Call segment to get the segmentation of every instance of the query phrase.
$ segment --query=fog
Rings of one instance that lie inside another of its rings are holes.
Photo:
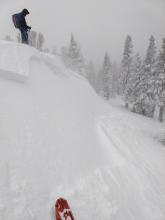
[[[3,38],[6,34],[10,34],[14,38],[18,31],[14,29],[11,20],[11,14],[18,12],[23,8],[28,8],[30,14],[27,19],[28,24],[32,26],[33,30],[40,31],[44,33],[47,43],[46,43],[49,47],[56,45],[59,50],[62,45],[68,45],[69,43],[71,31],[73,32],[77,41],[79,42],[84,56],[88,59],[92,59],[96,62],[100,63],[102,62],[105,51],[108,51],[112,60],[120,61],[122,53],[124,41],[127,34],[131,35],[133,40],[135,52],[140,52],[143,56],[148,44],[148,40],[151,34],[156,38],[157,46],[159,48],[162,38],[165,37],[165,0],[49,0],[45,1],[37,0],[0,0],[0,37]]]

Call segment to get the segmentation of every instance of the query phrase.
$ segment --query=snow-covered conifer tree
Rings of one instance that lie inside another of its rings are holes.
[[[155,39],[152,35],[149,40],[149,45],[147,49],[146,57],[144,62],[143,73],[143,80],[141,83],[141,93],[144,116],[145,115],[149,117],[153,117],[155,110],[155,97],[154,93],[155,87],[154,89],[155,84],[155,80],[156,62],[156,50]]]
[[[145,65],[151,67],[153,67],[154,63],[155,65],[156,54],[156,50],[155,39],[152,35],[149,40],[149,47],[148,45],[145,61]]]
[[[102,71],[102,94],[104,98],[108,100],[111,96],[112,97],[113,92],[112,89],[112,83],[113,85],[112,78],[113,80],[111,69],[111,64],[110,59],[108,53],[105,53],[104,61]]]
[[[79,72],[81,75],[86,76],[86,74],[84,62],[83,56],[82,56],[79,45],[77,43],[74,38],[73,34],[71,34],[70,47],[69,45],[68,54],[69,64],[71,68]]]
[[[143,70],[143,65],[142,60],[138,52],[134,57],[133,59],[132,72],[130,79],[131,83],[130,82],[130,86],[131,84],[130,89],[129,101],[132,105],[132,111],[138,113],[143,114],[143,112],[141,104],[141,93],[143,93],[143,87],[142,83],[144,79]]]
[[[41,33],[38,34],[37,43],[37,49],[42,51],[43,49],[43,45],[45,41],[44,35]]]
[[[154,92],[155,88],[155,78],[156,68],[155,64],[156,58],[156,51],[155,40],[153,36],[151,36],[149,42],[149,46],[148,46],[145,59],[138,75],[137,76],[139,79],[139,83],[136,79],[137,82],[135,88],[135,92],[134,92],[137,98],[136,97],[136,102],[134,103],[133,110],[134,111],[149,117],[153,117],[155,109],[155,97]]]
[[[132,58],[132,51],[133,47],[132,40],[131,36],[128,35],[126,38],[124,48],[122,63],[121,74],[121,92],[124,94],[125,98],[125,104],[127,108],[128,106],[128,99],[127,101],[128,94],[128,90],[129,84],[128,86],[129,81],[130,73],[131,75]]]
[[[35,31],[31,31],[29,34],[29,45],[30,45],[36,48],[37,40],[37,32]]]
[[[162,43],[162,47],[159,55],[157,61],[156,69],[155,80],[155,90],[154,90],[156,98],[157,104],[159,107],[159,119],[162,123],[163,119],[163,114],[165,107],[165,38],[164,38]]]

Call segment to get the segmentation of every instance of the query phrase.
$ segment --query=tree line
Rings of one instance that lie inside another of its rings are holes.
[[[162,123],[163,119],[163,115],[165,108],[165,37],[162,41],[162,45],[158,53],[156,47],[155,39],[152,35],[149,40],[149,44],[146,53],[145,57],[142,59],[138,53],[134,55],[133,52],[133,47],[132,38],[129,36],[127,36],[124,47],[123,57],[121,67],[120,77],[119,81],[120,83],[120,94],[123,95],[126,107],[131,109],[131,111],[150,117],[154,117],[155,111],[157,106],[159,109],[159,119]]]
[[[133,48],[133,44],[132,39],[130,35],[127,36],[124,44],[123,55],[122,59],[121,64],[112,63],[109,56],[108,52],[106,52],[103,61],[102,67],[97,71],[92,61],[86,62],[83,57],[81,52],[80,47],[74,38],[73,33],[71,36],[70,45],[67,47],[63,47],[61,53],[65,64],[71,68],[75,70],[85,77],[86,77],[97,93],[105,99],[108,100],[118,95],[122,97],[125,103],[125,107],[129,109],[133,112],[141,114],[148,117],[154,117],[157,108],[159,112],[158,117],[159,121],[163,122],[163,117],[165,110],[165,37],[162,41],[161,47],[158,52],[157,50],[154,36],[150,36],[148,46],[146,52],[145,57],[142,58],[139,53],[134,53]]]

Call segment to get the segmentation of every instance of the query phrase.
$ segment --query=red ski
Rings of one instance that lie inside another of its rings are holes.
[[[60,198],[56,201],[55,208],[55,216],[56,216],[55,220],[74,220],[74,218],[71,210],[68,204],[67,200],[63,199],[64,198]]]

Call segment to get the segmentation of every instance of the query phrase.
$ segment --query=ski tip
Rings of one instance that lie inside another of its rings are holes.
[[[74,220],[74,218],[70,207],[66,199],[62,198],[58,198],[56,202],[55,203],[55,212],[56,220]]]

